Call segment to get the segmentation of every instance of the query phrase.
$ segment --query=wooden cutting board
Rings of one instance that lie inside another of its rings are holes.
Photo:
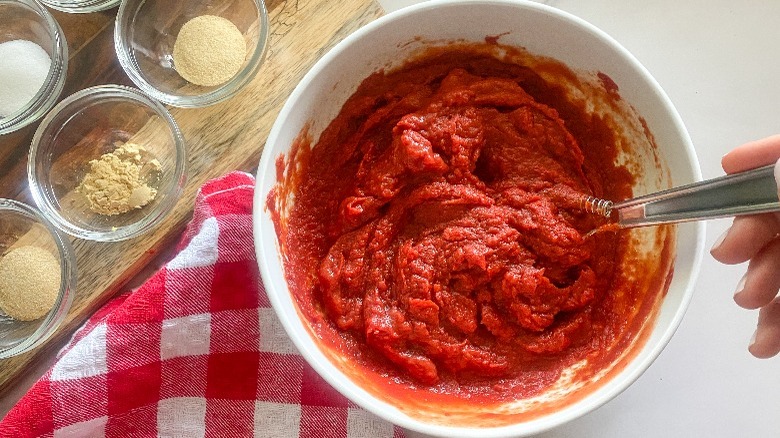
[[[188,180],[182,197],[171,214],[153,231],[141,237],[118,243],[100,243],[71,239],[77,256],[78,283],[73,304],[66,319],[53,336],[34,351],[0,361],[0,398],[38,361],[50,359],[76,329],[110,298],[123,290],[125,285],[161,253],[168,253],[191,216],[196,191],[205,181],[233,170],[255,171],[268,133],[285,100],[311,65],[330,48],[355,30],[383,14],[381,7],[373,0],[266,0],[270,23],[269,50],[264,64],[256,77],[245,89],[228,101],[202,109],[170,109],[186,140],[188,151]],[[113,33],[116,8],[108,11],[89,14],[54,13],[65,33],[70,52],[68,78],[61,98],[86,87],[108,83],[132,85],[117,61],[113,46]],[[28,188],[26,172],[28,148],[37,123],[16,132],[0,137],[0,197],[10,198],[33,204]]]

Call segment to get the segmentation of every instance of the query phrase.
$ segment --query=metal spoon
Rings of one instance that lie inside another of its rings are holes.
[[[774,176],[774,164],[764,167],[686,185],[616,203],[610,201],[588,196],[583,199],[582,206],[586,211],[613,219],[618,228],[625,228],[710,219],[724,217],[780,211],[780,201],[778,197],[778,188]]]

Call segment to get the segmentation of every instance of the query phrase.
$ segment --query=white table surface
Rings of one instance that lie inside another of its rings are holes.
[[[704,179],[721,175],[720,158],[732,148],[744,142],[780,132],[780,1],[776,0],[643,0],[549,0],[541,2],[574,14],[596,25],[616,39],[638,58],[665,89],[684,120],[696,148]],[[592,413],[540,436],[544,438],[677,437],[780,437],[780,358],[761,360],[753,358],[747,351],[747,344],[755,328],[757,312],[740,309],[732,300],[734,288],[745,271],[746,265],[726,267],[707,256],[704,260],[693,299],[680,327],[667,347],[646,373],[622,394]],[[707,249],[711,246],[732,221],[718,220],[707,223]],[[421,0],[378,0],[388,12]]]

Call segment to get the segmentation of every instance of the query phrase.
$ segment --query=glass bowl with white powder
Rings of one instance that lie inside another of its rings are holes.
[[[33,122],[43,116],[56,102],[64,86],[67,69],[68,52],[66,40],[58,23],[43,5],[36,0],[0,0],[0,72],[0,135],[15,131]]]
[[[117,85],[102,85],[85,89],[65,98],[46,115],[33,136],[28,161],[28,182],[33,199],[44,217],[62,231],[82,239],[107,242],[120,241],[136,237],[150,230],[167,216],[179,200],[185,181],[186,152],[184,139],[174,119],[164,106],[136,89]]]
[[[267,11],[263,0],[237,0],[229,2],[202,0],[184,2],[164,0],[123,0],[117,13],[114,36],[115,48],[120,64],[134,84],[150,96],[166,104],[186,108],[202,107],[223,101],[233,96],[255,77],[263,62],[266,52],[269,29]]]
[[[34,208],[18,201],[0,198],[0,360],[31,350],[48,338],[65,318],[73,299],[76,285],[76,260],[69,241]]]

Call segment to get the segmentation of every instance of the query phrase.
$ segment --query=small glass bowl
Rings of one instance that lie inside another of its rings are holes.
[[[0,259],[15,248],[23,246],[35,246],[50,252],[59,263],[61,280],[58,296],[53,307],[45,316],[33,321],[24,321],[16,320],[8,316],[0,309],[0,360],[29,351],[44,341],[55,331],[66,315],[71,305],[76,285],[76,261],[70,243],[35,209],[23,203],[12,200],[0,198]]]
[[[121,65],[132,81],[143,91],[159,101],[177,107],[190,108],[208,106],[230,98],[253,79],[263,62],[266,51],[268,35],[268,19],[264,0],[236,0],[229,3],[211,0],[195,0],[184,2],[175,2],[168,0],[123,0],[117,13],[114,37],[115,49]],[[175,69],[173,58],[173,47],[181,27],[190,20],[201,15],[214,15],[228,19],[243,33],[247,48],[247,55],[239,72],[226,83],[215,86],[201,86],[190,83],[181,77]]]
[[[112,8],[116,6],[120,3],[120,0],[87,0],[83,1],[71,0],[41,0],[41,2],[53,9],[68,13],[88,13],[100,11]]]
[[[0,0],[0,43],[16,40],[27,40],[37,44],[46,51],[51,59],[51,64],[46,80],[33,98],[23,107],[15,112],[4,117],[0,117],[0,136],[17,130],[37,120],[53,107],[63,90],[67,71],[68,53],[67,44],[62,29],[46,8],[36,0]]]
[[[139,235],[149,230],[167,215],[180,197],[186,177],[185,173],[186,153],[184,140],[174,119],[161,104],[135,89],[116,85],[104,85],[84,89],[64,99],[44,118],[34,135],[30,150],[27,169],[30,191],[42,215],[57,227],[69,234],[83,239],[108,242],[125,240]],[[153,200],[144,206],[117,215],[104,215],[93,212],[88,199],[78,188],[90,170],[90,162],[126,143],[142,146],[141,161],[148,164],[156,160],[160,167],[142,166],[141,176],[144,183],[158,192]]]

